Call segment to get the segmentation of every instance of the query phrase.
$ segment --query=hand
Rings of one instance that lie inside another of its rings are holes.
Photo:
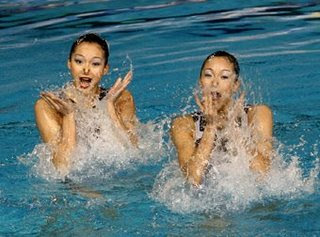
[[[55,110],[59,113],[63,115],[66,115],[72,113],[74,110],[72,105],[71,104],[72,100],[70,99],[65,99],[68,101],[63,101],[65,100],[61,99],[55,95],[51,92],[42,92],[40,96]]]
[[[210,125],[216,125],[219,123],[218,108],[213,102],[213,99],[211,94],[210,93],[206,96],[204,96],[203,100],[200,100],[199,96],[196,94],[194,94],[195,100],[200,109],[203,113],[206,119],[207,124]]]
[[[232,121],[236,121],[239,117],[241,117],[244,111],[244,104],[245,92],[242,92],[240,95],[240,96],[235,102],[233,106],[232,113],[230,117]]]
[[[124,78],[125,79],[119,78],[118,78],[114,84],[110,89],[107,95],[107,101],[111,102],[113,103],[126,88],[131,81],[132,79],[132,71],[129,71]]]

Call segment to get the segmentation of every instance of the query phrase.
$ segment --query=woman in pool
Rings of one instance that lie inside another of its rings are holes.
[[[95,34],[90,33],[81,36],[74,42],[71,48],[67,64],[73,78],[72,85],[68,86],[60,96],[52,92],[45,92],[41,93],[41,98],[35,103],[35,113],[36,123],[41,135],[43,141],[51,146],[53,154],[52,161],[56,169],[63,175],[69,173],[71,162],[71,155],[77,143],[76,136],[75,107],[80,106],[88,108],[95,108],[97,100],[105,99],[107,113],[115,126],[117,131],[126,133],[133,145],[137,145],[137,138],[135,132],[136,115],[135,114],[135,107],[132,95],[126,88],[131,81],[132,77],[132,71],[128,72],[124,79],[118,78],[114,85],[107,90],[99,86],[102,77],[108,72],[109,67],[108,63],[109,51],[107,42],[99,36]]]
[[[224,51],[217,51],[206,58],[201,67],[199,82],[202,94],[201,101],[197,95],[195,97],[197,103],[200,108],[200,112],[192,115],[181,116],[174,119],[171,129],[171,136],[177,151],[178,157],[179,165],[189,181],[196,186],[200,185],[207,170],[210,159],[215,159],[213,151],[217,145],[216,143],[217,133],[225,129],[228,123],[233,122],[239,127],[241,123],[240,116],[229,116],[230,111],[245,111],[248,123],[251,129],[252,136],[255,136],[255,143],[248,152],[253,156],[250,162],[250,168],[259,173],[264,174],[269,170],[272,145],[272,130],[273,124],[272,113],[269,107],[265,105],[243,106],[243,94],[236,102],[233,97],[240,87],[239,76],[240,69],[236,58],[232,55]]]

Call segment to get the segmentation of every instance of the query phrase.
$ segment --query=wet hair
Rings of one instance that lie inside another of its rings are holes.
[[[240,73],[240,69],[239,64],[236,58],[231,54],[225,51],[216,51],[208,56],[204,61],[201,67],[200,73],[200,77],[203,69],[208,60],[212,59],[214,57],[223,57],[228,59],[230,63],[232,63],[237,77],[236,78],[237,81]]]
[[[104,51],[105,61],[105,65],[109,64],[108,63],[109,53],[109,46],[107,42],[107,41],[97,34],[93,33],[88,33],[78,37],[76,41],[74,41],[71,47],[69,55],[69,60],[71,60],[73,54],[77,46],[84,42],[91,43],[95,43],[99,45],[102,49]]]

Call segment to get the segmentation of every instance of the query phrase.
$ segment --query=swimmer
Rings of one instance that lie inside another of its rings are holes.
[[[52,161],[54,166],[62,175],[66,175],[70,171],[71,165],[71,155],[77,143],[76,132],[77,129],[75,117],[76,116],[75,109],[78,106],[89,108],[95,108],[97,101],[102,99],[106,100],[106,110],[113,124],[117,131],[126,133],[133,146],[137,146],[136,125],[135,105],[132,94],[126,88],[132,79],[132,73],[130,70],[124,78],[118,78],[111,88],[105,89],[100,86],[100,82],[103,76],[107,74],[109,69],[108,59],[109,55],[109,50],[107,42],[97,34],[89,33],[79,37],[72,45],[67,63],[73,79],[71,84],[64,89],[62,93],[46,92],[41,93],[41,98],[36,102],[34,107],[36,123],[43,141],[51,146],[53,154]]]
[[[238,108],[238,112],[244,111],[249,126],[250,126],[252,135],[255,136],[256,142],[250,147],[248,153],[253,157],[250,161],[250,169],[264,176],[267,173],[270,166],[270,160],[272,149],[272,136],[273,118],[271,109],[265,105],[258,105],[244,106],[244,93],[238,99],[234,99],[235,93],[239,90],[240,84],[239,74],[240,70],[237,60],[234,56],[224,51],[217,51],[207,57],[203,63],[201,68],[199,81],[202,98],[200,99],[198,95],[195,95],[195,99],[200,109],[198,113],[178,117],[173,120],[171,128],[171,137],[177,151],[179,166],[189,181],[196,186],[200,185],[207,170],[210,159],[215,159],[213,151],[216,145],[216,140],[217,132],[222,131],[228,123],[233,122],[239,126],[239,116],[227,116],[231,108]]]

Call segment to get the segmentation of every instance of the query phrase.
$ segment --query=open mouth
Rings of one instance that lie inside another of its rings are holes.
[[[212,98],[213,100],[217,100],[220,99],[222,95],[220,95],[222,94],[216,91],[213,92],[211,92]]]
[[[92,80],[91,78],[87,77],[81,77],[79,78],[80,82],[80,88],[85,89],[89,87]]]

